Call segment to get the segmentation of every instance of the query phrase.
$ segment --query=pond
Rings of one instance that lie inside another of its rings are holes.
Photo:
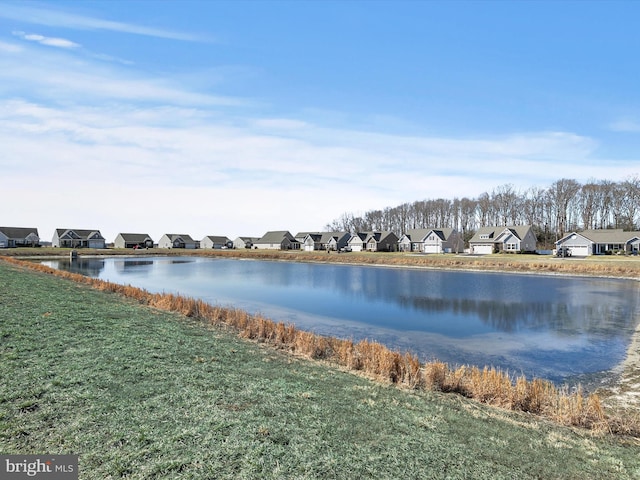
[[[158,292],[176,293],[204,299],[210,303],[236,307],[322,334],[345,338],[377,340],[396,350],[414,352],[424,361],[437,359],[453,364],[493,365],[514,374],[547,378],[557,383],[582,384],[588,389],[613,380],[616,367],[623,361],[640,316],[640,289],[638,283],[629,280],[478,272],[448,271],[417,269],[191,257],[149,257],[145,258],[82,258],[76,261],[50,260],[41,262],[49,266]]]

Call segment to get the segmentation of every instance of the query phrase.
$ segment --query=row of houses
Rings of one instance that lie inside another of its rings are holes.
[[[359,251],[386,252],[395,251],[425,253],[466,253],[480,255],[504,252],[508,253],[537,252],[536,238],[531,226],[507,226],[503,227],[481,227],[471,239],[467,250],[460,232],[450,228],[409,229],[399,237],[392,231],[372,232],[300,232],[294,236],[288,231],[269,231],[261,237],[238,237],[234,241],[225,236],[206,236],[199,241],[186,234],[164,234],[156,243],[148,234],[130,233],[119,233],[113,243],[114,248],[209,249],[237,248],[318,251]],[[637,254],[640,249],[640,232],[607,229],[572,232],[557,241],[556,248],[569,256],[586,256],[616,253]],[[55,229],[51,244],[55,248],[107,248],[107,242],[98,229],[64,229]],[[41,243],[37,228],[0,227],[0,248],[8,248],[29,246],[36,247]]]

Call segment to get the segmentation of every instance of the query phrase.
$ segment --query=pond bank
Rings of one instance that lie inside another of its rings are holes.
[[[318,263],[330,263],[401,268],[483,271],[528,274],[587,276],[635,280],[640,280],[640,260],[632,257],[590,257],[582,259],[559,259],[551,257],[534,255],[491,255],[483,257],[464,255],[428,255],[397,253],[362,253],[332,254],[294,251],[222,250],[161,250],[157,249],[138,251],[108,249],[110,250],[81,250],[81,256],[122,255],[137,257],[152,255],[188,255],[212,257]],[[613,373],[619,377],[618,384],[598,392],[605,398],[607,406],[616,406],[640,410],[640,325],[632,337],[625,359]],[[37,249],[37,256],[54,255],[68,258],[69,252],[63,249]],[[24,256],[35,254],[34,249],[13,249],[0,252],[0,255],[8,254]]]

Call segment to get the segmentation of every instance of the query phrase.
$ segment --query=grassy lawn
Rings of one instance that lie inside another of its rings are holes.
[[[456,395],[405,391],[237,338],[233,332],[202,325],[179,315],[153,310],[116,295],[0,262],[0,451],[4,453],[71,453],[80,455],[80,478],[268,478],[423,479],[640,478],[640,446],[638,441],[561,427],[528,415],[489,408]]]

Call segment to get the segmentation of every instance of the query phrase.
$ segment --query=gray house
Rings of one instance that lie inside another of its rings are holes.
[[[56,229],[52,239],[52,246],[62,248],[87,248],[102,249],[106,248],[106,242],[99,230],[73,229]]]
[[[479,255],[504,252],[509,253],[535,252],[537,248],[537,240],[531,226],[526,225],[524,226],[488,227],[481,227],[469,241],[470,249],[470,253]]]
[[[564,248],[565,255],[576,256],[582,256],[599,255],[617,253],[623,253],[638,254],[640,247],[640,232],[634,231],[624,231],[621,229],[601,229],[599,230],[587,230],[580,232],[572,232],[556,242],[556,249]]]
[[[134,248],[153,248],[154,243],[152,239],[149,235],[145,234],[135,233],[119,233],[114,241],[114,247],[117,248],[129,249]]]
[[[40,240],[37,228],[7,227],[0,227],[0,248],[26,247],[24,246],[34,247],[39,245]]]
[[[296,250],[300,248],[300,244],[289,231],[269,231],[262,237],[255,242],[252,246],[256,249],[291,250]]]
[[[409,252],[434,253],[460,253],[464,251],[464,242],[456,229],[448,228],[428,228],[424,229],[409,229],[403,234],[398,243],[400,251]]]
[[[199,247],[198,242],[192,239],[189,235],[183,234],[164,234],[161,238],[158,243],[158,248],[163,248],[170,249],[174,248],[189,249],[195,249]]]
[[[233,243],[228,237],[224,236],[205,236],[200,242],[200,248],[205,249],[212,249],[233,248]]]

